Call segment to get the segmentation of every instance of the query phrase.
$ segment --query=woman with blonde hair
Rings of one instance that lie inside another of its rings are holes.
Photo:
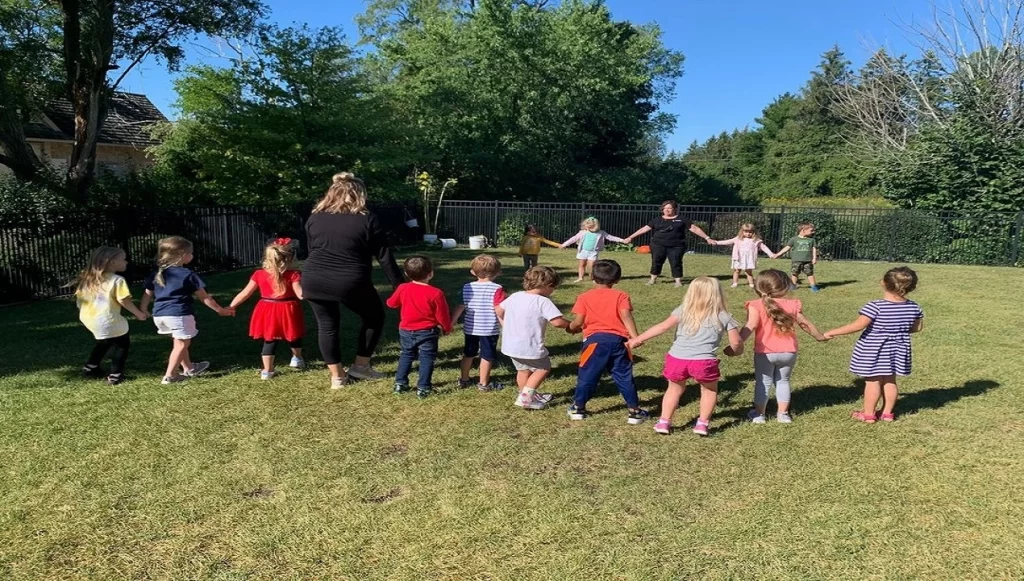
[[[377,381],[385,376],[372,368],[370,360],[382,335],[385,316],[384,306],[372,282],[372,260],[376,258],[394,288],[405,279],[395,261],[384,230],[375,216],[367,210],[367,196],[364,182],[347,171],[335,174],[326,194],[315,206],[306,224],[309,253],[303,267],[301,286],[303,297],[309,302],[317,320],[319,348],[330,371],[332,389],[338,389],[345,385],[346,377],[342,372],[339,332],[342,305],[360,316],[363,323],[356,342],[356,359],[347,371],[347,377]]]

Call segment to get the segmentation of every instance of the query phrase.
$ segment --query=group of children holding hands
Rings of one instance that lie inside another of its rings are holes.
[[[429,284],[434,274],[430,258],[414,255],[403,262],[408,281],[398,286],[386,303],[399,311],[400,356],[394,386],[395,394],[414,390],[409,378],[414,361],[420,362],[415,391],[420,398],[430,396],[440,335],[452,332],[454,322],[463,319],[464,345],[459,385],[490,392],[504,388],[490,377],[501,353],[510,359],[516,371],[517,394],[514,405],[530,410],[546,409],[553,397],[539,390],[553,368],[544,335],[549,325],[583,337],[575,392],[567,414],[573,421],[587,418],[587,405],[604,373],[609,373],[626,403],[628,424],[641,424],[649,415],[641,408],[633,376],[632,351],[658,335],[673,331],[674,340],[665,358],[663,374],[668,383],[654,431],[665,435],[671,432],[672,418],[690,378],[700,386],[699,416],[692,431],[705,436],[716,404],[720,374],[718,352],[723,339],[728,339],[725,356],[740,356],[749,337],[754,336],[755,396],[749,420],[765,424],[768,395],[773,386],[778,404],[777,422],[790,424],[791,376],[798,356],[797,326],[819,341],[861,331],[849,370],[865,379],[864,409],[852,415],[861,422],[893,421],[898,377],[911,374],[910,334],[921,330],[923,313],[907,296],[917,285],[917,275],[908,267],[891,268],[882,279],[883,298],[867,304],[853,323],[822,334],[804,314],[801,301],[787,297],[801,272],[813,277],[814,225],[802,224],[799,233],[779,254],[794,250],[791,276],[773,269],[752,275],[758,249],[773,256],[750,225],[744,225],[737,237],[719,244],[733,244],[734,283],[743,270],[757,297],[746,303],[747,321],[742,326],[727,312],[721,284],[711,276],[694,278],[680,304],[664,321],[641,333],[636,327],[630,295],[614,287],[623,277],[618,262],[597,258],[604,239],[616,240],[602,232],[595,220],[563,245],[580,244],[580,275],[587,265],[595,287],[577,296],[570,321],[549,298],[561,282],[555,270],[535,263],[540,242],[554,245],[529,227],[526,234],[539,244],[521,246],[526,271],[522,291],[507,295],[497,281],[502,266],[496,257],[484,254],[473,259],[470,272],[477,279],[462,286],[462,302],[451,313],[444,292]],[[81,320],[97,340],[82,373],[115,384],[122,383],[130,342],[122,307],[144,321],[151,303],[156,330],[174,341],[161,384],[176,383],[206,372],[210,363],[190,360],[190,341],[198,334],[194,314],[195,298],[222,316],[234,316],[235,309],[259,290],[261,296],[251,318],[249,336],[263,342],[261,380],[275,377],[275,350],[281,340],[291,348],[290,368],[304,368],[301,341],[305,331],[299,271],[294,268],[295,244],[283,237],[267,244],[263,265],[225,309],[206,291],[203,281],[186,267],[192,259],[192,243],[175,236],[159,242],[157,268],[145,281],[141,305],[136,308],[121,272],[128,266],[123,250],[106,247],[96,250],[77,280],[76,296]],[[99,366],[109,351],[112,364],[108,373]],[[480,360],[477,380],[470,379],[476,358]],[[883,399],[882,414],[876,415],[878,399]]]

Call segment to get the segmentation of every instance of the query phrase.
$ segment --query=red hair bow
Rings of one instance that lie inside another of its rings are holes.
[[[283,246],[287,246],[291,244],[292,243],[292,239],[287,237],[280,237],[275,240],[275,244],[278,245]]]

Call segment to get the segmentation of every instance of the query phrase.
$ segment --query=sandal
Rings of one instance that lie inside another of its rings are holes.
[[[861,411],[855,411],[850,415],[854,419],[866,423],[876,423],[876,418],[875,414],[866,414]]]
[[[895,421],[896,417],[894,413],[886,414],[887,413],[883,413],[879,416],[881,420],[887,422],[891,422]]]

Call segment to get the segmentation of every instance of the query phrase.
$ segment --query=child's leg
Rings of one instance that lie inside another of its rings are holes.
[[[302,359],[302,338],[289,342],[290,349],[293,356],[299,359]]]
[[[877,404],[882,392],[881,384],[884,377],[871,377],[865,378],[864,403],[863,413],[867,416],[875,417],[877,409]]]
[[[438,352],[439,337],[436,331],[432,331],[432,335],[428,336],[418,343],[418,349],[419,371],[417,391],[430,391],[432,388],[432,378],[434,367]]]
[[[111,339],[112,346],[111,355],[111,363],[110,376],[114,376],[119,377],[123,375],[125,366],[130,348],[130,336],[127,332],[125,335]]]
[[[539,370],[528,371],[524,384],[524,391],[536,391],[550,373],[551,369],[537,369]]]
[[[412,364],[418,353],[414,338],[411,331],[399,330],[400,346],[401,350],[395,380],[396,385],[409,386],[409,375],[411,371]]]
[[[779,414],[788,414],[791,398],[791,389],[790,380],[791,374],[795,366],[797,357],[797,353],[776,353],[769,356],[774,368],[774,380]]]
[[[898,395],[898,389],[895,376],[888,376],[882,379],[883,385],[883,414],[892,414]]]
[[[520,392],[523,392],[532,374],[532,372],[528,370],[518,370],[516,376],[517,386]]]
[[[580,259],[578,262],[578,279],[583,280],[585,273],[585,269],[587,262],[585,259]]]
[[[624,343],[609,345],[611,353],[607,364],[612,377],[629,410],[639,409],[640,405],[633,374],[633,364],[629,353]]]
[[[460,380],[464,382],[470,381],[470,377],[475,357],[464,356],[462,359],[460,364],[461,374]],[[482,377],[483,373],[483,361],[481,361],[481,384],[483,381]]]
[[[700,410],[699,415],[700,420],[706,424],[709,421],[717,403],[718,380],[713,382],[700,383],[701,389],[700,405],[699,406]]]
[[[794,286],[798,286],[800,282],[798,274],[793,273],[795,274],[791,274],[790,278],[792,283]]]
[[[749,286],[754,287],[753,269],[747,269],[744,271]]]
[[[188,356],[188,351],[191,339],[172,339],[173,343],[172,350],[169,357],[168,364],[165,374],[166,377],[172,377],[177,375],[177,369],[179,365],[183,367],[187,370],[191,369],[190,360],[188,366],[185,366],[185,362]]]
[[[276,355],[275,353],[277,344],[277,340],[273,340],[264,342],[261,353],[261,357],[263,366],[263,371],[268,372],[268,373],[274,371],[274,367]]]
[[[774,382],[775,372],[775,367],[767,354],[759,353],[754,353],[755,379],[754,405],[758,415],[764,415],[769,396],[769,391]]]
[[[816,279],[817,278],[813,275],[808,275],[807,279],[810,286],[815,287],[817,286]]]
[[[491,380],[490,377],[493,365],[493,362],[481,357],[479,367],[479,384],[485,386],[489,384]]]
[[[96,340],[85,365],[86,370],[96,370],[101,364],[103,359],[106,355],[107,351],[112,347],[112,341],[109,339],[104,339],[100,340]]]
[[[577,409],[583,410],[597,385],[602,374],[608,366],[610,351],[607,344],[591,342],[593,337],[584,342],[579,365],[577,383],[574,393],[574,399],[573,403]]]
[[[668,380],[668,386],[662,400],[660,418],[670,422],[677,408],[685,390],[685,382],[679,383]]]
[[[596,259],[591,259],[586,262],[587,270],[588,272],[592,273],[594,264],[596,261]]]
[[[733,269],[733,287],[738,286],[739,277],[740,273],[740,269]]]

